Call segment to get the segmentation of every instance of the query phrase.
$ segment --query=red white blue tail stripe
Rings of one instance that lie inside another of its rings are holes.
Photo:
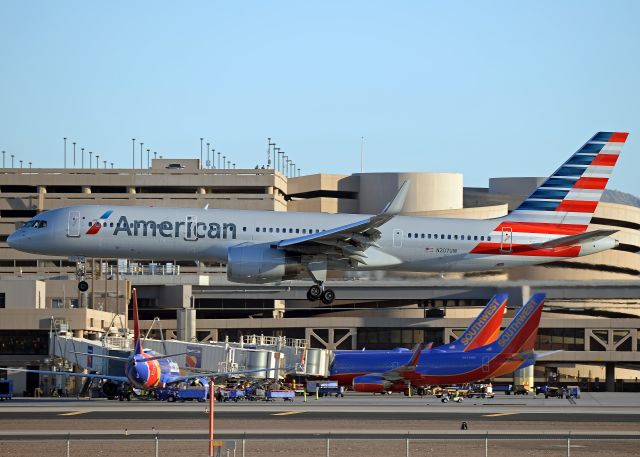
[[[599,132],[577,151],[518,207],[508,217],[508,221],[521,221],[530,223],[555,224],[561,225],[560,229],[573,234],[584,232],[596,208],[628,135],[624,132]]]

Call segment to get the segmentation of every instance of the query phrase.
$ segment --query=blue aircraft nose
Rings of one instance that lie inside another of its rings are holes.
[[[11,248],[19,250],[24,246],[24,234],[19,233],[19,230],[14,232],[7,238],[7,243]]]

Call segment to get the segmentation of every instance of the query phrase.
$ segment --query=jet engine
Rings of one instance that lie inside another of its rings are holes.
[[[353,387],[354,391],[359,392],[377,393],[381,393],[389,391],[392,386],[391,382],[384,379],[383,375],[369,374],[367,375],[358,376],[353,379]]]
[[[103,383],[102,388],[103,393],[107,398],[112,399],[118,398],[118,396],[122,391],[121,385],[115,382],[111,381],[107,381]]]
[[[242,283],[265,283],[296,278],[302,271],[301,257],[273,248],[267,244],[243,244],[228,248],[227,276],[230,281]]]

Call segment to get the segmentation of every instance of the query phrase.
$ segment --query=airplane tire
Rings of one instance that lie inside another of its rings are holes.
[[[324,305],[330,305],[335,299],[335,293],[330,289],[325,289],[321,296],[321,299]]]
[[[307,298],[311,301],[315,301],[319,299],[320,299],[323,294],[322,288],[318,285],[314,285],[309,288],[309,289],[307,293]]]
[[[85,292],[89,289],[89,285],[87,281],[80,281],[78,284],[78,288],[80,292]]]

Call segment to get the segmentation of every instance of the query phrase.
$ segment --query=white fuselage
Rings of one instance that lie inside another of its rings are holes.
[[[286,212],[117,206],[112,207],[88,205],[62,208],[44,212],[10,236],[8,243],[14,248],[33,253],[49,255],[118,258],[209,261],[227,263],[227,248],[243,244],[267,244],[323,231],[365,219],[368,215],[356,214],[293,213]],[[366,263],[344,267],[362,270],[389,269],[420,272],[479,271],[543,263],[576,256],[575,252],[568,256],[520,255],[510,251],[512,245],[526,245],[547,241],[559,235],[509,233],[507,238],[500,232],[493,231],[506,219],[477,220],[446,218],[396,216],[377,229],[382,233],[377,246],[366,249]],[[581,256],[611,248],[614,240],[606,239],[579,247]],[[480,243],[497,243],[501,251],[496,254],[469,253]],[[46,221],[46,227],[41,223],[35,228],[33,221]]]

